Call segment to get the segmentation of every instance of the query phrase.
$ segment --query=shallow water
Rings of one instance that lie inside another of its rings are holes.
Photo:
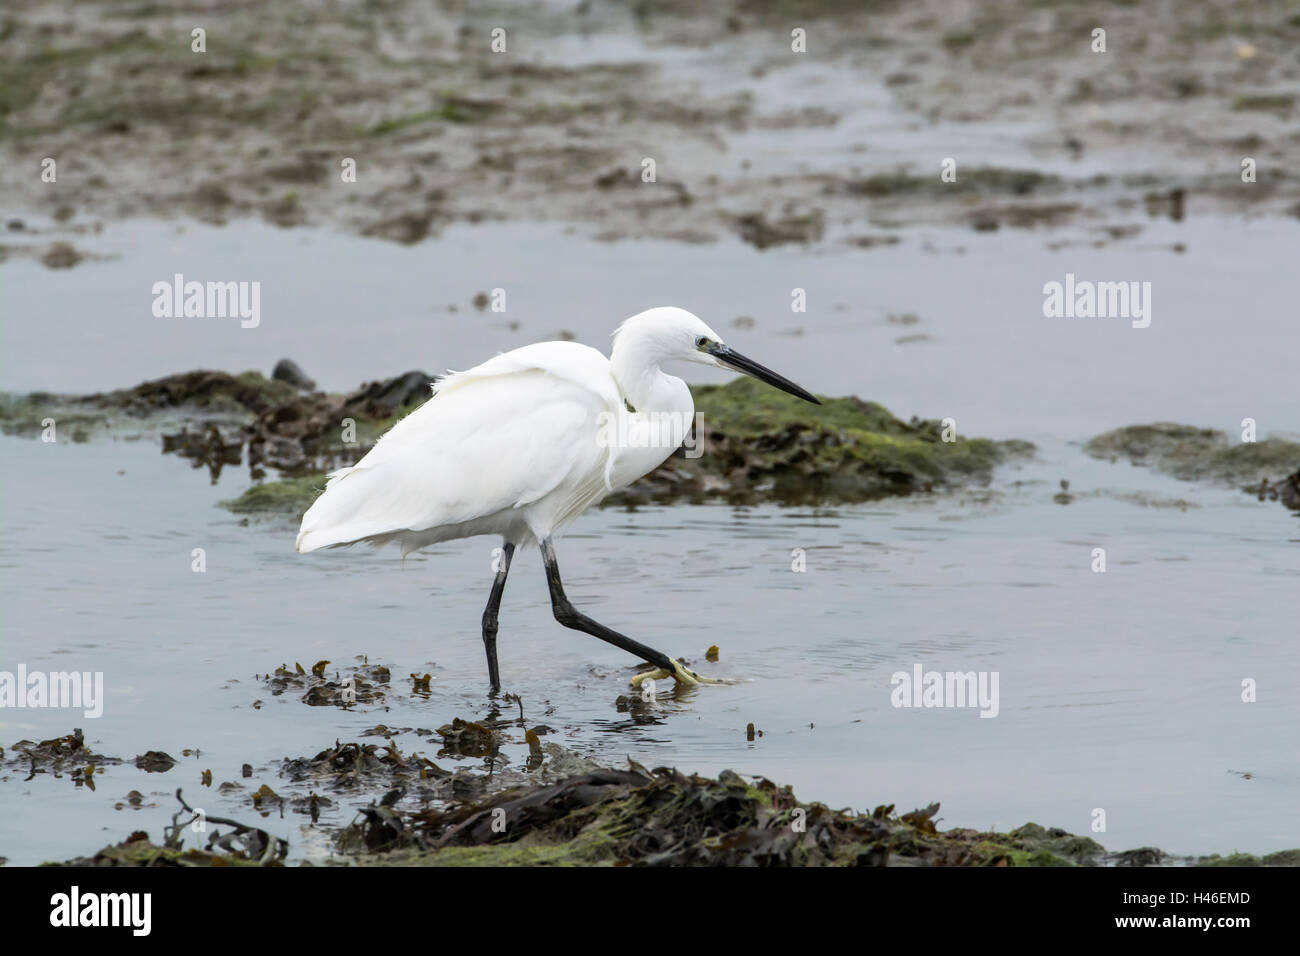
[[[1300,431],[1294,387],[1296,283],[1292,260],[1300,239],[1300,220],[1150,220],[1138,237],[1099,248],[1048,249],[1047,242],[1098,239],[1090,228],[976,234],[968,230],[917,229],[893,247],[813,253],[786,246],[759,252],[737,240],[697,246],[655,241],[598,242],[548,226],[500,225],[450,228],[440,239],[409,247],[322,231],[284,230],[246,221],[222,228],[131,222],[76,241],[92,252],[115,258],[56,273],[29,259],[12,259],[0,273],[0,388],[80,392],[122,387],[194,367],[269,370],[279,357],[292,357],[325,389],[342,390],[413,367],[433,373],[476,364],[492,353],[569,332],[602,350],[620,319],[655,304],[678,304],[699,314],[736,347],[822,394],[858,394],[880,402],[902,417],[955,418],[961,434],[1074,440],[1134,422],[1173,420],[1237,431],[1243,418],[1255,418],[1262,435]],[[261,281],[261,325],[244,330],[237,319],[158,319],[151,314],[153,284],[180,272],[190,279]],[[1151,281],[1153,308],[1150,328],[1136,329],[1125,319],[1044,318],[1042,287],[1071,271],[1080,279]],[[472,298],[497,287],[506,290],[506,313],[475,310]],[[729,376],[693,366],[678,370],[691,381],[723,381]],[[808,312],[791,312],[791,289],[807,290]],[[887,318],[911,313],[920,321],[905,326]],[[753,317],[754,328],[732,328],[737,316]]]
[[[1149,843],[1177,852],[1269,851],[1300,844],[1295,736],[1300,650],[1294,638],[1300,528],[1274,505],[1228,491],[1194,489],[1195,508],[1146,507],[1091,492],[1104,484],[1188,497],[1188,486],[1129,467],[1093,462],[1064,447],[1000,482],[994,499],[906,500],[822,511],[692,506],[589,513],[558,546],[571,598],[595,617],[739,684],[674,695],[661,688],[656,721],[640,724],[614,706],[632,672],[628,656],[552,621],[538,559],[531,552],[515,562],[503,607],[500,649],[505,687],[521,696],[529,727],[544,722],[564,746],[593,755],[711,773],[727,767],[792,783],[802,797],[862,809],[890,801],[905,809],[940,799],[946,825],[1011,828],[1029,819],[1086,833],[1098,806],[1109,816],[1102,842],[1114,850]],[[212,504],[239,489],[239,480],[216,486],[144,442],[51,446],[7,437],[0,442],[5,509],[0,551],[6,668],[104,671],[108,704],[98,721],[60,710],[8,711],[0,722],[0,740],[51,738],[79,725],[99,752],[128,758],[128,765],[101,769],[94,794],[64,779],[10,772],[0,786],[0,852],[18,864],[75,855],[144,828],[157,838],[174,807],[175,786],[210,813],[254,819],[247,795],[263,782],[285,794],[277,760],[308,755],[374,726],[428,728],[485,713],[485,670],[477,624],[490,580],[491,539],[471,539],[402,560],[396,550],[295,555],[287,522],[244,525]],[[435,674],[428,701],[395,696],[392,709],[307,707],[292,693],[272,698],[254,676],[283,662],[348,661],[360,653],[391,668],[397,688],[411,671]],[[891,705],[890,675],[919,663],[927,670],[998,671],[999,716],[982,720],[973,709],[898,709]],[[236,782],[245,761],[258,769],[239,798],[222,798],[198,785],[201,769]],[[129,763],[146,749],[164,750],[181,761],[169,774],[148,776]],[[301,852],[312,840],[292,817],[267,821]],[[1052,502],[1056,475],[1069,474],[1079,497],[1067,507]],[[407,732],[396,742],[449,766],[428,741]],[[147,794],[145,810],[112,809],[133,788]],[[1241,679],[1258,680],[1258,703],[1239,701]],[[1108,572],[1091,572],[1092,547],[1107,548]],[[191,550],[206,549],[207,572],[191,572]],[[792,572],[791,549],[806,548],[807,571]],[[352,814],[346,799],[325,820],[344,823]],[[722,648],[718,664],[700,660],[710,643]],[[527,748],[506,748],[517,766]],[[764,733],[748,743],[747,722]]]
[[[465,367],[493,352],[569,330],[599,346],[619,317],[670,300],[698,311],[738,347],[824,394],[861,393],[905,416],[956,417],[961,432],[1039,441],[1039,461],[999,473],[992,492],[824,510],[695,506],[589,513],[557,548],[571,597],[595,618],[738,684],[659,696],[656,720],[640,722],[614,706],[632,672],[628,656],[552,621],[537,556],[517,559],[502,608],[501,659],[505,688],[521,695],[529,727],[544,722],[564,746],[611,760],[766,774],[807,798],[860,809],[941,801],[944,826],[1013,827],[1029,820],[1089,833],[1095,807],[1107,811],[1106,847],[1156,845],[1177,853],[1268,851],[1300,845],[1296,617],[1300,527],[1278,504],[1085,458],[1076,443],[1107,427],[1168,418],[1232,430],[1249,415],[1264,435],[1296,430],[1291,262],[1299,223],[1192,220],[1149,223],[1138,239],[1100,249],[1047,250],[1043,234],[915,230],[892,248],[812,254],[785,247],[760,253],[735,241],[695,247],[649,242],[600,243],[540,226],[459,227],[416,247],[244,223],[222,229],[135,222],[77,242],[112,259],[57,273],[16,257],[0,267],[0,388],[86,392],[196,367],[265,369],[289,355],[330,390],[411,368]],[[475,538],[409,557],[366,549],[296,556],[287,522],[246,525],[213,505],[247,486],[244,469],[227,469],[218,487],[149,440],[57,445],[0,437],[0,669],[104,671],[109,701],[99,720],[60,710],[0,711],[0,745],[84,730],[94,748],[129,762],[101,770],[96,793],[64,780],[5,771],[0,786],[0,855],[21,864],[85,853],[142,828],[159,840],[177,786],[211,813],[254,819],[247,795],[261,784],[292,792],[276,774],[279,758],[307,756],[374,726],[429,728],[486,713],[486,676],[478,630],[496,541]],[[397,687],[409,672],[434,673],[432,696],[351,713],[271,695],[255,677],[282,663],[349,662],[360,653],[390,667]],[[1153,323],[1141,331],[1122,320],[1044,319],[1040,287],[1069,271],[1093,279],[1146,278],[1156,284]],[[153,319],[149,286],[178,270],[195,279],[262,279],[263,321]],[[890,676],[920,663],[926,670],[998,672],[1000,713],[892,707]],[[245,761],[258,770],[237,799],[202,790],[199,771],[235,781]],[[181,759],[169,774],[148,777],[129,761],[150,748]],[[471,296],[500,285],[509,291],[506,316],[473,310]],[[302,854],[322,841],[275,817],[267,821]],[[450,766],[425,739],[408,732],[396,741]],[[146,809],[113,809],[132,788],[146,793]],[[809,289],[809,312],[789,312],[791,287]],[[1092,573],[1092,548],[1107,548],[1108,572]],[[1245,678],[1259,682],[1258,703],[1240,702]],[[1072,504],[1054,502],[1059,478],[1071,480]],[[207,572],[191,572],[192,549],[206,549]],[[325,820],[346,823],[353,809],[345,799]],[[792,572],[792,549],[806,548],[807,572]],[[916,325],[890,323],[887,314],[916,313]],[[710,643],[722,648],[717,665],[701,661]],[[732,329],[737,315],[754,316],[755,328]]]

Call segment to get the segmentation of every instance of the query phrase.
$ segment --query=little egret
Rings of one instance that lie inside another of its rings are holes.
[[[580,630],[634,654],[658,668],[633,680],[671,677],[685,685],[709,681],[668,656],[600,624],[575,609],[563,591],[552,538],[589,507],[656,468],[681,445],[694,417],[694,400],[685,382],[660,370],[665,361],[682,360],[743,372],[811,403],[821,403],[805,389],[730,348],[698,317],[680,308],[660,306],[630,317],[616,330],[610,359],[592,347],[557,340],[522,347],[436,381],[430,400],[393,426],[357,464],[331,473],[325,489],[304,515],[295,546],[300,553],[357,543],[400,543],[404,554],[441,541],[486,534],[501,535],[503,544],[482,627],[492,693],[500,690],[496,645],[499,607],[512,555],[518,546],[536,541],[542,553],[555,619],[567,627]]]

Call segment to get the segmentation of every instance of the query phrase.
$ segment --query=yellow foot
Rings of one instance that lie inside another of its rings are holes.
[[[632,687],[638,687],[646,681],[657,681],[671,677],[677,684],[688,686],[702,684],[722,685],[730,683],[729,681],[709,678],[702,676],[686,667],[677,660],[672,660],[674,670],[670,671],[661,668],[637,674],[631,680]]]

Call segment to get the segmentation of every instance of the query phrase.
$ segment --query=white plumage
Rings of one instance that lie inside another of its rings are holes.
[[[630,442],[628,447],[611,446],[609,435],[650,435],[656,416],[691,420],[694,404],[685,384],[657,369],[666,347],[717,336],[702,321],[680,309],[654,309],[626,321],[616,334],[612,361],[594,348],[571,342],[543,342],[501,354],[471,369],[447,375],[433,386],[433,398],[392,427],[356,465],[331,473],[325,491],[305,514],[296,543],[299,552],[365,541],[377,544],[399,541],[405,553],[443,540],[496,533],[517,543],[556,532],[610,492],[622,488],[660,464],[681,444]],[[684,326],[676,342],[652,333],[666,312]]]
[[[332,473],[325,491],[305,514],[296,547],[302,552],[364,540],[401,542],[404,551],[456,537],[527,530],[522,508],[551,511],[557,517],[584,499],[582,508],[591,503],[602,482],[591,482],[590,475],[602,472],[607,451],[583,435],[601,411],[616,411],[618,392],[607,371],[585,383],[560,371],[576,364],[563,353],[586,350],[608,364],[593,348],[558,341],[525,347],[443,380],[435,388],[434,397],[394,426],[357,465]]]
[[[817,400],[798,386],[730,349],[699,318],[679,308],[661,307],[632,316],[617,329],[610,359],[595,349],[571,342],[546,342],[520,348],[439,380],[428,401],[392,427],[356,465],[331,473],[325,489],[304,515],[296,543],[299,553],[355,543],[400,543],[404,553],[441,541],[484,534],[501,535],[506,556],[485,615],[483,632],[493,690],[499,686],[495,650],[497,608],[513,548],[532,539],[541,543],[557,619],[643,657],[677,680],[695,682],[701,679],[665,655],[601,626],[573,609],[563,594],[550,538],[593,504],[659,466],[681,444],[690,427],[695,408],[687,384],[661,370],[662,361],[683,360],[743,371],[812,402]]]

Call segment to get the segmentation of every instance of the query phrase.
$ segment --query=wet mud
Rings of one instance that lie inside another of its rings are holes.
[[[36,173],[6,183],[16,207],[39,211],[53,223],[3,253],[39,256],[51,269],[77,266],[76,237],[102,219],[178,216],[215,223],[256,217],[286,228],[325,224],[399,243],[418,243],[456,222],[565,221],[602,240],[649,237],[704,243],[732,234],[761,249],[784,244],[848,243],[865,247],[900,224],[955,223],[980,231],[1094,222],[1098,245],[1114,240],[1108,220],[1123,218],[1128,235],[1144,220],[1249,205],[1255,214],[1300,214],[1300,180],[1288,159],[1298,145],[1292,52],[1300,38],[1300,17],[1289,7],[1225,0],[1184,6],[1171,24],[1157,6],[1120,4],[1106,10],[1107,51],[1091,50],[1095,13],[1063,3],[1005,2],[958,8],[943,2],[801,5],[745,0],[703,5],[666,2],[517,6],[505,12],[462,4],[383,0],[359,10],[278,5],[256,11],[170,11],[155,5],[52,8],[38,0],[12,0],[0,21],[0,167],[38,169],[43,157],[59,162],[57,195]],[[999,143],[978,160],[959,154],[955,181],[939,179],[955,132],[996,125]],[[1239,177],[1243,156],[1264,171],[1247,187]],[[207,31],[204,51],[192,49],[196,21]],[[804,30],[806,53],[793,50],[792,28]],[[505,50],[491,48],[496,27],[505,28]],[[787,85],[803,96],[768,92]]]

